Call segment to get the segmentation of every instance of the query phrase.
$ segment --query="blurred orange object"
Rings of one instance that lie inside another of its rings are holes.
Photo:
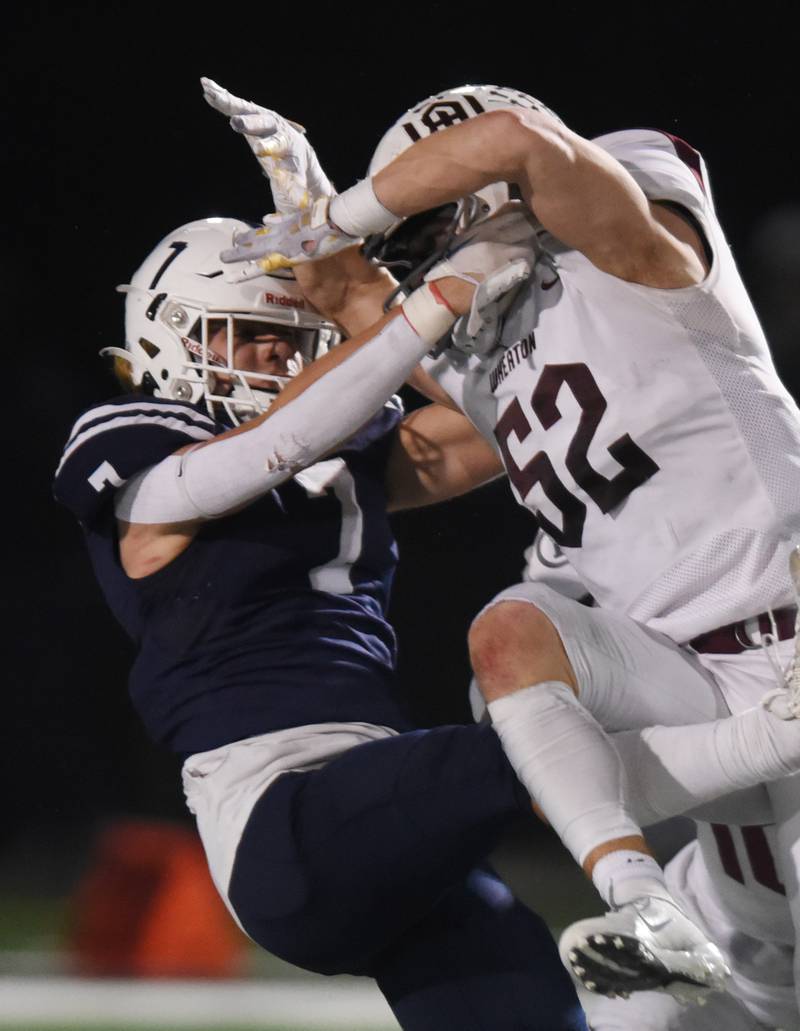
[[[176,977],[224,977],[240,975],[248,943],[220,899],[210,877],[201,843],[193,830],[165,822],[131,820],[113,824],[101,832],[92,853],[90,865],[74,896],[72,927],[68,944],[78,973],[90,976]]]

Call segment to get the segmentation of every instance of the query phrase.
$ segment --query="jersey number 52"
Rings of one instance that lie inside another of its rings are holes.
[[[575,482],[604,513],[608,513],[657,472],[660,467],[625,433],[607,446],[607,450],[622,469],[610,479],[591,467],[587,454],[608,404],[590,370],[584,363],[545,364],[531,398],[531,408],[545,431],[562,418],[556,402],[560,389],[566,384],[581,408],[579,423],[567,449],[565,465]],[[512,433],[521,444],[534,430],[518,399],[514,398],[503,414],[494,430],[509,477],[523,502],[535,485],[540,484],[545,495],[562,514],[562,527],[557,526],[538,511],[534,513],[541,528],[561,547],[581,548],[587,506],[567,488],[557,474],[547,453],[540,449],[524,467],[519,467],[510,452],[508,441]]]

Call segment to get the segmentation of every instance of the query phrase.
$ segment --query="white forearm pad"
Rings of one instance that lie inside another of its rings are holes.
[[[353,435],[405,381],[430,347],[404,318],[398,316],[386,324],[376,336],[311,385],[302,394],[252,428],[166,460],[129,481],[117,499],[117,517],[133,523],[170,523],[220,517],[258,498]]]
[[[428,341],[430,350],[455,324],[457,317],[447,305],[434,287],[426,283],[411,293],[402,305],[403,313],[418,335]]]
[[[346,234],[359,238],[384,231],[399,221],[399,217],[388,210],[375,195],[372,178],[367,178],[332,198],[328,212],[329,221]]]
[[[579,702],[567,684],[550,681],[524,688],[489,703],[488,708],[494,728],[519,779],[579,864],[594,848],[611,840],[641,834],[640,828],[630,816],[626,805],[627,789],[624,769],[612,743],[596,721]]]

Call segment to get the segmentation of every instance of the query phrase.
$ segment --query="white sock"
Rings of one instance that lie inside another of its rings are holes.
[[[595,864],[592,874],[592,880],[596,889],[606,902],[614,907],[643,895],[654,895],[671,898],[666,886],[663,872],[654,858],[641,852],[619,849],[604,856]]]
[[[659,726],[613,734],[612,739],[622,759],[630,784],[629,809],[643,825],[682,813],[724,795],[790,775],[800,769],[800,721],[781,719],[759,705],[735,715],[707,723],[683,726]]]
[[[520,780],[579,864],[596,847],[614,839],[642,834],[628,812],[625,802],[625,773],[615,748],[596,720],[579,703],[569,686],[562,682],[548,681],[511,693],[488,704],[488,711],[506,753]]]

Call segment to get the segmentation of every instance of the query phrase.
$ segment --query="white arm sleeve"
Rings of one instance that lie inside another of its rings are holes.
[[[253,501],[292,476],[356,432],[402,384],[434,342],[420,319],[415,321],[422,336],[403,315],[388,322],[375,337],[311,385],[294,400],[251,429],[179,455],[173,455],[129,480],[116,497],[116,516],[122,520],[137,524],[176,523],[220,517]],[[446,332],[438,323],[434,332]],[[448,311],[449,325],[456,319]]]

